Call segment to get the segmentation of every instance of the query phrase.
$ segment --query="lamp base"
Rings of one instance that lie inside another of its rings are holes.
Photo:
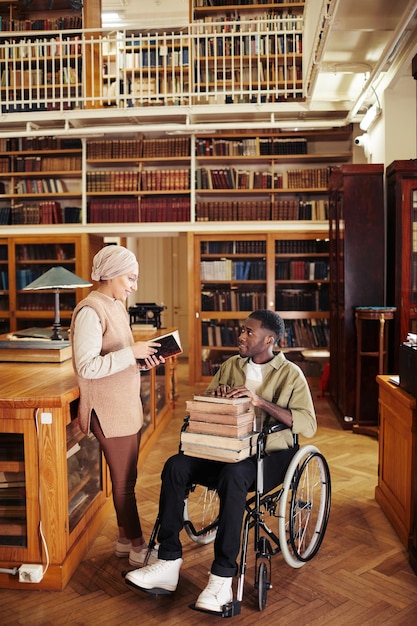
[[[61,333],[61,324],[58,324],[54,323],[52,328],[54,329],[50,338],[52,340],[63,341],[64,339]]]

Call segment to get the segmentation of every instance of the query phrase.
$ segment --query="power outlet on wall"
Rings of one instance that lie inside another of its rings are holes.
[[[24,583],[38,583],[42,581],[43,575],[43,566],[38,564],[22,564],[19,568],[19,582]]]

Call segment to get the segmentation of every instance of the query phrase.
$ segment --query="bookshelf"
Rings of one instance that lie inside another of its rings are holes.
[[[210,380],[220,363],[229,356],[237,352],[237,339],[240,324],[252,310],[259,308],[269,308],[279,311],[285,322],[287,332],[281,347],[288,352],[301,351],[306,348],[327,349],[329,344],[328,311],[328,269],[329,249],[328,232],[324,230],[313,233],[301,229],[279,235],[275,233],[229,235],[188,233],[188,243],[189,283],[191,287],[189,304],[190,334],[190,384]]]
[[[86,178],[88,217],[88,223],[113,222],[191,222],[190,138],[182,136],[149,138],[140,135],[134,138],[123,140],[112,139],[91,141],[87,143],[87,162]]]
[[[219,133],[214,136],[197,136],[195,142],[196,187],[195,192],[196,201],[195,216],[196,221],[235,221],[260,220],[264,221],[297,220],[323,221],[328,219],[328,183],[332,169],[341,163],[351,161],[352,126],[335,131],[319,131],[278,133],[226,134]]]
[[[0,140],[0,182],[3,192],[0,196],[0,216],[1,224],[44,224],[77,223],[81,220],[82,190],[81,180],[82,174],[82,145],[80,139],[59,139],[51,137],[13,138]]]
[[[355,307],[369,307],[384,306],[385,273],[385,237],[383,183],[383,166],[379,164],[364,165],[344,164],[333,171],[329,184],[330,281],[329,285],[330,315],[330,399],[344,429],[352,429],[352,417],[359,426],[377,426],[378,412],[378,387],[376,381],[378,370],[378,359],[368,358],[362,372],[360,387],[360,415],[356,414],[356,397],[355,383],[356,379],[357,337],[355,323]],[[363,352],[372,352],[378,344],[378,325],[369,321],[363,328]]]
[[[6,269],[6,258],[8,262],[8,289],[0,290],[0,301],[5,308],[1,310],[0,315],[4,332],[19,330],[35,326],[51,326],[54,319],[54,293],[22,291],[23,287],[54,266],[62,266],[82,277],[89,278],[91,269],[92,258],[102,245],[102,237],[84,234],[74,235],[61,235],[57,236],[39,235],[2,238],[0,242],[0,253],[4,259],[0,261],[2,276]],[[64,325],[69,325],[73,309],[78,301],[88,293],[88,289],[64,290],[60,296],[61,318]]]
[[[33,5],[29,3],[0,2],[0,30],[2,34],[2,42],[0,56],[0,88],[3,113],[13,112],[54,110],[60,97],[64,94],[67,109],[76,107],[82,94],[82,53],[79,36],[75,33],[83,27],[83,12],[71,10],[67,2],[61,1],[50,3],[45,0],[39,0]],[[43,31],[41,36],[36,36],[36,31]],[[25,100],[28,104],[20,104],[19,100]],[[19,46],[15,46],[16,40],[20,41]],[[44,31],[50,31],[47,36]]]
[[[275,102],[301,99],[302,95],[302,38],[304,2],[263,2],[256,0],[244,2],[224,2],[220,0],[191,0],[190,10],[197,37],[194,44],[193,56],[195,73],[194,88],[196,102],[217,102],[219,96],[223,101],[223,93],[227,90],[226,103],[253,102],[250,92],[253,84],[264,90],[260,102]]]
[[[417,180],[417,162],[413,160],[398,160],[392,162],[386,169],[387,225],[387,281],[387,293],[388,303],[397,307],[397,313],[394,318],[394,331],[391,336],[390,351],[390,371],[399,372],[399,347],[406,339],[408,332],[417,333]]]
[[[171,32],[132,32],[128,31],[120,32],[116,40],[107,38],[103,40],[101,59],[103,70],[103,90],[104,94],[103,103],[107,106],[112,106],[120,96],[124,96],[127,106],[176,105],[189,103],[189,98],[176,95],[187,91],[190,79],[189,36],[185,29]]]

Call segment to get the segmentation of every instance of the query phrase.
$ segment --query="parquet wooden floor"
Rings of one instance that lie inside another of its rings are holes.
[[[417,622],[417,577],[409,566],[407,554],[390,524],[374,499],[374,491],[377,480],[377,440],[342,430],[332,412],[326,398],[319,398],[314,392],[319,429],[314,441],[328,460],[332,477],[332,506],[328,530],[318,555],[301,569],[291,569],[279,554],[273,560],[273,589],[269,591],[266,609],[260,614],[254,587],[254,560],[252,554],[246,576],[241,616],[232,618],[232,624],[253,625],[258,619],[279,626],[325,626],[395,625],[414,626]],[[184,536],[184,563],[177,592],[171,596],[151,597],[124,584],[121,572],[129,567],[127,561],[112,556],[116,534],[115,516],[113,514],[64,591],[0,590],[0,623],[4,626],[109,626],[158,625],[164,622],[166,626],[220,624],[222,618],[193,611],[189,607],[205,584],[212,557],[212,545],[199,547]],[[179,402],[172,421],[141,467],[137,493],[143,526],[148,536],[153,525],[157,510],[161,469],[166,458],[177,450],[180,425],[184,412],[185,400],[201,389],[190,389],[187,384],[186,364],[181,364],[179,370]]]

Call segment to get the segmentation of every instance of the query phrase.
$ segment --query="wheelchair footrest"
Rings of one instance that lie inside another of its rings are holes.
[[[140,591],[144,592],[150,595],[156,595],[154,596],[165,595],[170,595],[174,592],[161,588],[157,587],[151,588],[153,589],[148,589],[135,584],[129,580],[125,578],[125,583]],[[123,578],[127,572],[123,572],[122,574]]]
[[[241,601],[236,600],[226,604],[222,607],[222,612],[211,611],[206,609],[201,609],[197,607],[194,603],[188,606],[191,609],[208,614],[213,615],[220,616],[224,618],[228,618],[233,617],[241,613]]]

